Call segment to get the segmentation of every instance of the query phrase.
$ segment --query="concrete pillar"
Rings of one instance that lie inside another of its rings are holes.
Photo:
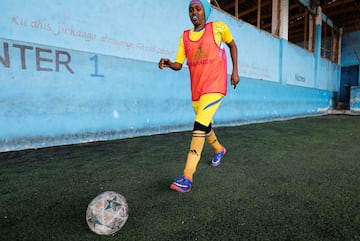
[[[317,88],[318,86],[318,76],[319,76],[318,72],[319,72],[318,68],[319,62],[321,58],[321,45],[322,37],[321,39],[322,33],[322,10],[320,6],[318,6],[317,9],[316,19],[315,28],[315,45],[314,52],[315,62],[314,77],[314,88]]]
[[[280,16],[279,33],[279,37],[284,39],[288,40],[288,31],[289,13],[289,0],[280,0]]]
[[[279,36],[280,20],[280,7],[279,0],[272,0],[272,24],[271,33],[275,36]]]

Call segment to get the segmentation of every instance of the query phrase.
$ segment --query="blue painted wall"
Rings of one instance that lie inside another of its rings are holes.
[[[187,12],[188,1],[138,1],[134,2],[109,0],[100,4],[94,0],[77,0],[75,9],[73,1],[13,0],[2,0],[0,4],[2,11],[0,24],[0,151],[5,151],[147,135],[192,129],[193,118],[189,88],[189,75],[186,67],[178,72],[157,69],[157,62],[162,56],[174,59],[179,38],[183,30],[191,27]],[[209,20],[224,20],[232,31],[239,50],[239,70],[242,80],[235,91],[229,88],[229,94],[215,117],[215,125],[233,125],[325,114],[333,105],[334,93],[338,85],[339,67],[313,53],[308,52],[282,39],[278,39],[215,9]]]
[[[354,113],[360,113],[360,87],[358,86],[353,86],[351,87],[350,96],[350,111]]]
[[[360,31],[349,33],[344,34],[343,38],[342,47],[342,52],[341,65],[344,66],[360,65]],[[360,74],[359,77],[358,83],[360,86]],[[360,66],[359,68],[359,74],[360,72]]]
[[[341,65],[346,66],[360,64],[360,31],[356,31],[358,32],[346,33],[343,36],[342,46],[342,50]]]

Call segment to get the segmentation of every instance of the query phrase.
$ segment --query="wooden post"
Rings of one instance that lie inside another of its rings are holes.
[[[324,37],[323,42],[323,51],[322,55],[325,59],[326,57],[326,42],[327,36],[326,38],[327,32],[327,23],[323,23],[323,39]]]
[[[309,9],[305,8],[304,19],[304,49],[307,49],[308,45],[307,47],[308,43],[307,45],[308,41],[308,19],[309,13],[308,15],[308,10]]]
[[[235,2],[235,16],[238,20],[239,18],[239,0],[234,0]]]
[[[260,27],[261,21],[260,23],[261,19],[261,0],[258,0],[257,11],[257,28],[260,29],[261,25]]]

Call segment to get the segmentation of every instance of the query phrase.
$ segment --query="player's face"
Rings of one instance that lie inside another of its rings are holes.
[[[192,3],[189,8],[189,15],[190,19],[193,24],[195,28],[195,30],[198,30],[204,27],[205,25],[205,14],[202,6],[200,3],[194,2],[196,3]]]

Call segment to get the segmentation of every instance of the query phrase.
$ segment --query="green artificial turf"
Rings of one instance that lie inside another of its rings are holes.
[[[191,132],[185,132],[128,139],[4,153],[0,153],[0,241],[30,240],[35,241],[61,240],[66,241],[127,240],[133,241],[192,240],[256,240],[267,241],[298,240],[311,241],[332,240],[337,241],[360,240],[360,117],[335,115],[229,127],[215,128],[217,135],[228,151],[222,166],[215,168],[210,167],[209,162],[213,154],[210,146],[206,146],[196,172],[192,192],[184,194],[171,191],[169,186],[173,179],[182,173],[191,137]],[[124,227],[113,236],[99,236],[90,231],[85,220],[86,207],[97,194],[109,190],[118,192],[126,197],[129,207],[129,217]]]

